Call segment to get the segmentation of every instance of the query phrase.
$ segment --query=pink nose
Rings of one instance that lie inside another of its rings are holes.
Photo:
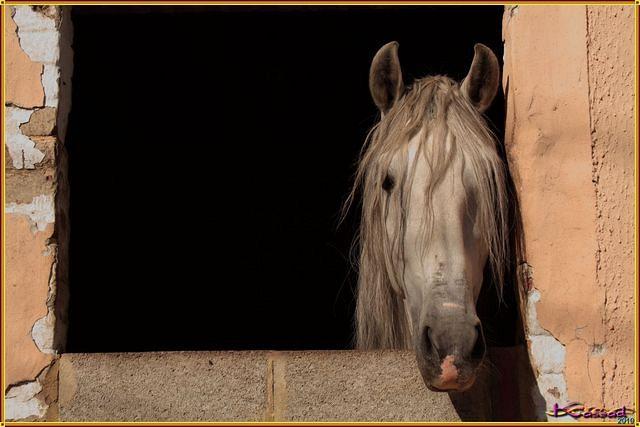
[[[454,363],[455,359],[453,355],[446,356],[441,365],[442,373],[438,379],[437,384],[434,385],[439,389],[444,390],[457,389],[458,387],[457,381],[458,377],[458,372],[457,368]]]

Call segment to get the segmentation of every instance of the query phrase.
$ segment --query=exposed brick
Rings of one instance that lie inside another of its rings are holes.
[[[16,203],[21,204],[30,203],[34,197],[44,194],[53,194],[56,186],[55,168],[47,167],[36,171],[23,169],[13,169],[7,168],[5,171],[5,203]]]
[[[56,126],[56,108],[50,107],[44,107],[46,108],[39,109],[33,112],[28,122],[20,125],[20,129],[23,135],[28,136],[47,136],[55,134]]]
[[[44,154],[44,158],[36,165],[36,169],[44,167],[55,167],[55,162],[56,146],[58,143],[58,139],[54,136],[33,136],[29,138],[34,142],[37,149]]]
[[[56,156],[56,152],[58,141],[55,136],[29,136],[29,141],[33,142],[33,147],[35,148],[42,158],[39,162],[35,163],[33,168],[15,167],[7,146],[5,146],[5,169],[8,173],[9,170],[17,170],[30,171],[49,168],[51,169],[55,168]]]

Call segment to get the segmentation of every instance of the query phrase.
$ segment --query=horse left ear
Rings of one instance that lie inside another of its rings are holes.
[[[463,81],[461,86],[461,90],[476,108],[478,111],[483,112],[487,110],[491,104],[498,90],[500,72],[498,59],[489,47],[479,43],[474,46],[474,57],[468,74]]]

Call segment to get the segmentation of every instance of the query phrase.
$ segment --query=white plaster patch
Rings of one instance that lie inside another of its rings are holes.
[[[563,374],[543,374],[538,377],[538,387],[541,392],[544,390],[543,395],[547,401],[547,410],[551,409],[556,402],[558,406],[563,407],[571,403],[568,398],[566,382]],[[547,415],[547,421],[552,422],[577,422],[575,418],[569,416],[555,417]]]
[[[56,64],[60,54],[59,43],[59,35],[56,26],[55,20],[35,11],[29,6],[15,6],[15,13],[13,18],[18,28],[18,35],[21,48],[22,48],[32,61],[48,64]]]
[[[38,348],[42,353],[56,355],[57,353],[54,347],[55,325],[56,321],[55,312],[55,305],[57,285],[56,280],[57,261],[52,263],[48,289],[47,302],[47,314],[43,317],[37,320],[34,324],[31,331],[31,335],[34,342]],[[48,248],[55,252],[55,244],[51,244]]]
[[[7,148],[13,164],[13,167],[17,169],[34,169],[36,165],[44,159],[44,154],[36,148],[34,141],[21,134],[19,126],[24,123],[28,122],[33,112],[34,111],[11,106],[6,108],[6,130],[7,134],[6,139]]]
[[[533,289],[528,295],[527,310],[527,321],[528,331],[530,335],[544,335],[549,333],[541,327],[537,319],[537,312],[536,305],[540,300],[541,296],[539,291],[537,289]]]
[[[9,420],[19,420],[31,417],[36,417],[41,418],[45,416],[47,407],[36,395],[43,389],[37,380],[17,386],[11,387],[6,394],[5,400],[6,418]]]
[[[49,64],[45,64],[43,72],[41,79],[45,94],[45,106],[50,107],[57,107],[58,103],[59,83],[60,71],[58,67],[54,65]]]
[[[564,373],[566,352],[565,347],[556,339],[552,336],[548,335],[538,335],[536,336],[530,336],[531,352],[539,372],[544,373],[551,373],[560,374]]]
[[[31,221],[35,226],[38,231],[44,231],[48,224],[54,223],[55,219],[54,197],[50,195],[41,195],[33,198],[31,203],[25,204],[8,203],[5,207],[5,213],[20,214],[28,216]]]
[[[552,408],[554,404],[563,405],[570,403],[564,373],[565,369],[566,349],[564,345],[538,323],[536,305],[542,299],[539,290],[532,289],[528,296],[527,307],[527,326],[531,360],[537,372],[537,383],[538,389],[546,403],[546,410]],[[574,420],[569,417],[556,418],[548,416],[548,421],[562,422]]]
[[[41,80],[45,94],[45,106],[57,107],[59,87],[58,80],[60,75],[58,64],[60,56],[60,35],[54,18],[46,16],[33,10],[30,6],[15,6],[14,20],[17,26],[20,46],[32,61],[43,63],[44,68]]]
[[[48,310],[47,315],[35,322],[31,334],[33,339],[37,347],[42,353],[55,355],[57,353],[53,347],[54,341],[55,316],[52,310]]]

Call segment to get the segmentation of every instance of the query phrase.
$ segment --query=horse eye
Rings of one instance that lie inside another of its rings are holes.
[[[382,184],[382,188],[386,191],[389,192],[393,189],[395,182],[394,184],[394,179],[389,175],[387,174]]]

